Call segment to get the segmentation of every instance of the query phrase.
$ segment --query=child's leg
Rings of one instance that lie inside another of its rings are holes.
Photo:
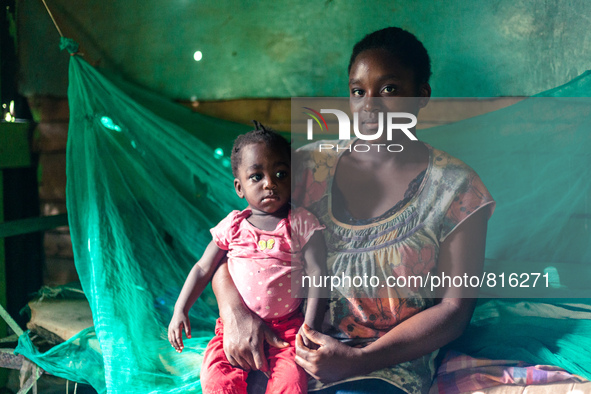
[[[202,390],[204,394],[222,394],[247,393],[246,386],[246,380],[248,372],[234,367],[228,362],[223,349],[223,327],[220,319],[216,321],[215,336],[209,343],[204,354],[201,371],[200,379]]]
[[[288,348],[280,349],[269,346],[269,356],[270,378],[267,385],[266,393],[278,393],[301,394],[307,393],[307,382],[308,378],[306,372],[295,363],[295,338],[297,333],[303,322],[303,317],[299,315],[285,321],[276,323],[272,322],[268,323],[275,333],[282,339],[290,344]]]
[[[295,359],[295,347],[291,346],[284,349],[275,349],[278,351],[270,351],[269,363],[271,376],[267,384],[266,393],[279,393],[302,394],[307,393],[307,374],[301,367],[296,364]]]

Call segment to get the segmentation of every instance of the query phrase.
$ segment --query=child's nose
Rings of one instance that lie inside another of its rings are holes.
[[[276,184],[272,178],[270,177],[266,177],[265,180],[265,188],[268,189],[274,189],[276,188]]]

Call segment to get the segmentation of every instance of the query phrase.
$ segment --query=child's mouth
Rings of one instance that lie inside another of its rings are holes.
[[[277,195],[268,195],[270,196],[266,196],[260,201],[268,201],[272,200],[274,201],[279,200],[279,196]]]

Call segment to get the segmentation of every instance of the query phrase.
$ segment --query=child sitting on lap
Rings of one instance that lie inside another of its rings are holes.
[[[302,208],[291,208],[291,147],[283,137],[255,122],[257,129],[236,138],[231,158],[236,194],[248,202],[248,207],[242,211],[235,210],[211,230],[213,238],[201,258],[191,270],[175,305],[174,314],[168,328],[168,340],[179,353],[183,350],[182,331],[190,338],[189,310],[209,282],[219,263],[227,256],[229,272],[246,306],[262,318],[266,323],[289,346],[282,348],[268,347],[270,377],[267,386],[267,393],[307,393],[307,373],[295,363],[295,338],[304,323],[318,331],[324,316],[324,304],[319,297],[319,288],[309,290],[305,318],[301,311],[301,298],[291,290],[292,278],[300,278],[303,272],[310,277],[325,275],[325,243],[320,230],[324,228],[311,213]],[[215,330],[215,336],[208,345],[204,356],[201,373],[201,384],[204,393],[246,393],[246,379],[249,372],[232,366],[226,358],[223,348],[223,322],[218,318]]]

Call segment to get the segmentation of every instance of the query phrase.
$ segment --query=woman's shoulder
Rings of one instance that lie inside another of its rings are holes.
[[[456,225],[477,210],[487,205],[491,206],[490,215],[494,209],[494,199],[478,175],[471,167],[461,160],[441,150],[432,148],[432,167],[428,186],[423,195],[422,201],[431,214],[438,212],[446,218],[453,226],[449,226],[449,232]]]
[[[342,150],[349,141],[327,140],[323,140],[308,144],[298,149],[293,156],[292,165],[292,178],[293,182],[292,193],[292,200],[296,205],[308,207],[314,202],[318,201],[327,191],[328,182],[335,172],[338,157]]]
[[[311,142],[296,149],[296,153],[306,154],[312,152],[325,152],[330,153],[331,150],[334,153],[338,153],[339,149],[337,149],[337,145],[339,148],[347,145],[352,142],[348,140],[320,140],[318,141]]]
[[[442,182],[447,183],[462,183],[478,176],[474,170],[470,166],[460,159],[455,157],[444,151],[428,146],[431,151],[432,159],[430,173],[431,181],[438,183]]]
[[[460,159],[444,151],[431,146],[427,145],[430,149],[432,153],[434,166],[448,170],[468,171],[469,172],[474,171],[470,166]]]
[[[303,165],[307,167],[312,167],[316,165],[321,165],[325,164],[327,160],[330,161],[335,160],[341,152],[342,153],[343,149],[350,141],[332,140],[320,140],[320,141],[309,143],[299,148],[295,151],[294,158],[295,162]]]

